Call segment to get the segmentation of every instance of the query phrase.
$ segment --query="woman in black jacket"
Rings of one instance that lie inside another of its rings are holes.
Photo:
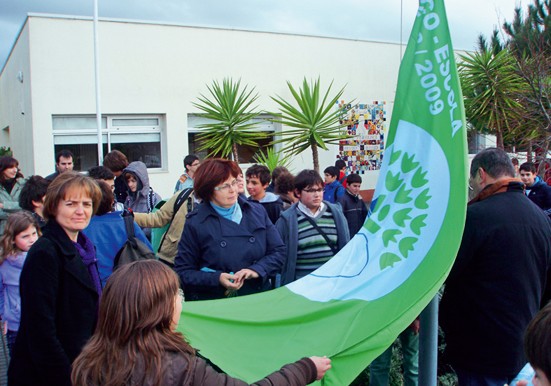
[[[43,235],[29,251],[20,277],[21,299],[21,323],[8,373],[9,385],[70,385],[70,365],[92,334],[96,324],[98,299],[101,293],[101,287],[96,262],[94,246],[82,232],[97,209],[101,198],[101,192],[96,182],[89,178],[73,172],[64,172],[48,186],[43,213],[48,222],[42,230]]]

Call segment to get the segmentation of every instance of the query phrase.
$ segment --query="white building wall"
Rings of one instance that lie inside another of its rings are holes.
[[[367,104],[375,100],[387,102],[387,124],[392,110],[399,64],[400,46],[395,44],[268,33],[101,20],[99,28],[101,93],[101,109],[103,114],[166,114],[165,169],[151,173],[152,186],[165,197],[171,194],[175,181],[183,170],[182,159],[188,153],[187,134],[187,115],[199,112],[191,104],[200,93],[207,94],[206,84],[226,77],[241,78],[243,83],[255,87],[260,96],[258,104],[261,110],[274,111],[278,107],[269,97],[276,94],[290,100],[286,80],[298,86],[304,77],[315,80],[319,75],[325,88],[334,79],[334,92],[346,85],[344,100]],[[19,41],[6,69],[30,66],[32,82],[32,122],[34,129],[35,154],[40,161],[26,167],[26,174],[35,173],[46,175],[53,171],[54,150],[52,130],[52,114],[95,114],[92,20],[36,16],[30,16],[23,34],[29,34],[29,48]],[[338,149],[334,147],[320,153],[320,169],[333,164]],[[292,168],[297,172],[312,165],[310,152],[294,158]],[[374,188],[378,172],[369,172],[364,178],[363,190]],[[2,74],[2,93],[13,92],[10,75]],[[0,122],[10,121],[10,126],[20,125],[5,114],[2,109]],[[19,149],[21,145],[11,134],[12,147]]]
[[[35,165],[34,148],[32,130],[31,78],[30,69],[29,29],[27,23],[23,27],[7,63],[0,74],[0,146],[9,146],[20,163],[19,167],[24,171],[25,175],[34,169]]]

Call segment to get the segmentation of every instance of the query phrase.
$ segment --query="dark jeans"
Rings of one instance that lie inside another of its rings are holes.
[[[401,342],[403,358],[404,382],[405,386],[418,386],[418,367],[419,345],[419,334],[414,334],[409,327],[401,333],[398,338]],[[370,364],[370,386],[389,386],[389,374],[390,370],[393,344]]]
[[[6,334],[7,344],[9,353],[11,358],[13,349],[17,335],[18,332],[16,331],[8,330]]]
[[[454,367],[454,369],[458,377],[458,382],[459,386],[504,386],[505,384],[509,384],[512,379],[506,377],[502,377],[488,376],[471,372],[470,371]]]

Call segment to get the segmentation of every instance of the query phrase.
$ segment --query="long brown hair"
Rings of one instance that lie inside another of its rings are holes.
[[[18,248],[15,245],[15,239],[18,234],[26,230],[31,225],[35,226],[38,235],[41,236],[40,229],[31,213],[26,211],[20,211],[9,215],[3,234],[0,238],[0,264],[2,264],[8,256],[19,252]]]
[[[117,386],[129,384],[136,364],[138,360],[145,365],[145,376],[152,384],[160,386],[162,381],[162,361],[165,352],[179,352],[193,356],[196,352],[184,339],[183,335],[171,329],[175,302],[179,287],[178,277],[170,268],[155,260],[143,260],[122,266],[111,275],[103,292],[99,309],[99,318],[95,333],[74,362],[71,378],[73,385],[88,385]]]
[[[14,158],[10,156],[4,156],[0,157],[0,182],[6,181],[5,180],[3,173],[5,170],[13,167],[17,167],[19,166],[19,162]],[[23,175],[18,169],[15,179],[18,179],[23,177]]]

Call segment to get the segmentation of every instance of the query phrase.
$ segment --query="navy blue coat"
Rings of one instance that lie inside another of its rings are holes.
[[[244,295],[259,292],[270,288],[269,278],[281,272],[284,262],[285,246],[277,230],[268,217],[266,211],[258,204],[239,198],[238,202],[242,210],[243,215],[240,225],[220,216],[208,202],[202,204],[194,211],[188,215],[179,244],[174,269],[178,273],[185,292],[186,300],[201,300],[223,298],[225,290],[219,283],[220,273],[234,273],[244,268],[251,269],[259,274],[260,278],[247,280],[237,294]]]

